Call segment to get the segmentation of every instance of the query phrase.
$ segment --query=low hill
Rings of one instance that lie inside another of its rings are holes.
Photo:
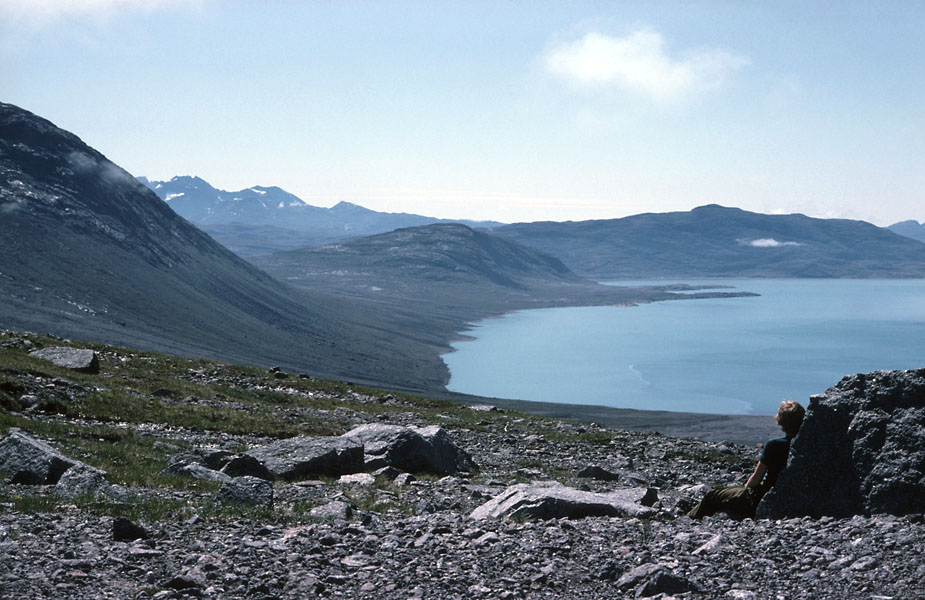
[[[253,267],[180,217],[146,187],[75,136],[30,113],[9,104],[0,104],[0,294],[0,326],[47,332],[174,352],[260,364],[279,364],[315,374],[418,389],[438,386],[445,374],[436,355],[422,368],[420,357],[438,352],[427,343],[403,338],[400,323],[386,334],[374,314],[341,299],[295,290]]]
[[[143,177],[137,178],[150,188],[178,214],[201,228],[225,246],[242,256],[250,256],[331,243],[391,231],[396,229],[450,221],[415,214],[378,212],[347,202],[341,202],[330,208],[312,206],[282,188],[257,186],[237,191],[226,191],[215,188],[199,177],[179,176],[166,181],[151,181]],[[459,221],[472,226],[485,227],[501,225],[495,222]]]
[[[577,274],[598,279],[622,279],[677,277],[925,277],[925,245],[862,221],[811,218],[803,215],[767,215],[709,204],[691,211],[658,214],[648,213],[617,219],[559,223],[553,222],[521,223],[494,228],[493,232],[559,258]]]
[[[925,242],[925,223],[920,223],[914,220],[907,220],[889,226],[888,229],[895,233],[921,242]]]
[[[425,286],[494,286],[522,290],[533,284],[546,285],[553,283],[588,283],[570,271],[557,259],[498,236],[485,233],[460,224],[435,224],[404,229],[327,246],[277,253],[269,256],[254,258],[253,262],[284,280],[310,281],[315,285],[323,285],[322,281],[342,289],[353,287],[376,288],[389,294]]]

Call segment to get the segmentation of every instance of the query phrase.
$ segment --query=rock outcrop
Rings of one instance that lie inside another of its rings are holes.
[[[824,393],[812,398],[801,431],[792,444],[790,463],[758,507],[758,518],[782,518],[802,516],[848,517],[853,515],[886,513],[900,515],[925,512],[925,369],[901,371],[882,371],[848,376]]]
[[[81,372],[92,373],[99,373],[99,363],[98,356],[94,350],[55,346],[33,351],[29,353],[30,357],[38,358],[50,361],[57,366]]]
[[[63,474],[72,467],[81,463],[62,454],[46,443],[18,431],[14,431],[0,442],[0,472],[10,474],[10,483],[16,483],[34,485],[47,485],[56,484]]]
[[[364,465],[363,446],[362,442],[344,437],[316,437],[301,436],[285,439],[248,450],[246,454],[258,460],[275,476],[288,480],[307,478],[313,476],[336,476],[363,471]]]
[[[343,438],[354,440],[363,444],[366,457],[366,470],[375,470],[382,467],[391,466],[406,472],[417,473],[421,472],[442,475],[448,475],[463,471],[476,471],[477,467],[469,454],[455,445],[445,430],[438,426],[418,427],[374,423],[359,426],[344,434]]]
[[[582,518],[595,516],[628,517],[644,518],[654,516],[657,511],[650,506],[658,500],[654,489],[638,488],[623,489],[602,493],[598,493],[571,488],[556,482],[535,482],[531,484],[519,484],[512,486],[473,511],[470,515],[471,520],[505,517],[535,519]]]

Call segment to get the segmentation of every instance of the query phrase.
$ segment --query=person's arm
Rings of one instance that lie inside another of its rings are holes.
[[[767,471],[767,466],[759,460],[753,473],[746,482],[746,487],[751,488],[759,488]]]

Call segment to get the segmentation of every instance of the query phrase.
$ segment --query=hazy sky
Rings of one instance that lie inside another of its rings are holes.
[[[907,219],[925,220],[925,2],[646,1],[356,2],[125,0],[0,0],[0,100],[24,107],[73,132],[132,173],[156,179],[195,173],[223,190],[275,184],[320,207],[344,200],[381,210],[507,221],[576,220],[681,210],[712,202],[762,212],[801,212],[812,216],[858,218],[884,225]]]

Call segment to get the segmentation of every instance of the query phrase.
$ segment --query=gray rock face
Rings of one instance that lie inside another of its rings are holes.
[[[608,516],[645,518],[654,516],[658,512],[642,503],[653,503],[653,493],[651,489],[639,488],[622,489],[604,493],[598,493],[570,488],[556,482],[536,482],[531,484],[520,484],[514,485],[476,509],[470,515],[470,519],[481,519],[507,517],[517,518],[548,519],[568,518],[573,519],[597,516]]]
[[[91,373],[99,373],[99,361],[95,351],[88,349],[82,349],[67,347],[49,347],[43,349],[30,352],[28,356],[47,360],[58,366],[82,372]]]
[[[360,442],[364,445],[368,466],[377,468],[392,466],[407,472],[422,472],[447,475],[462,471],[476,471],[477,467],[468,453],[456,446],[445,431],[440,426],[419,427],[407,427],[396,425],[374,423],[360,426],[346,433],[342,437]]]
[[[780,476],[776,484],[759,505],[757,516],[761,518],[782,518],[800,516],[826,516],[843,517],[861,514],[888,513],[898,515],[925,512],[925,369],[904,371],[881,371],[844,377],[836,386],[811,399],[801,431],[792,444],[790,463]]]
[[[260,507],[270,507],[273,502],[273,487],[268,481],[256,477],[242,476],[233,479],[223,484],[216,497],[216,501],[227,504],[242,504]]]
[[[300,479],[315,476],[336,476],[363,471],[364,463],[362,442],[343,437],[314,437],[301,436],[282,440],[246,451],[246,454],[258,460],[275,476],[290,480]]]
[[[0,444],[0,472],[10,474],[10,483],[16,483],[34,485],[48,485],[57,483],[65,471],[80,463],[78,461],[68,458],[47,444],[20,432],[12,432]]]

